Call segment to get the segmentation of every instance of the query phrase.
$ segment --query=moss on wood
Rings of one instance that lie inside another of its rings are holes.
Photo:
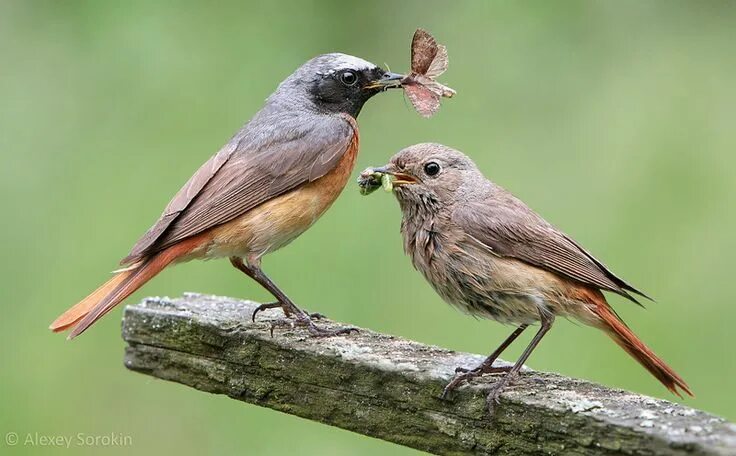
[[[549,373],[526,371],[522,379],[502,395],[502,400],[492,421],[485,412],[485,391],[494,378],[485,378],[458,389],[450,400],[439,400],[440,391],[458,366],[475,366],[483,356],[460,353],[366,330],[347,336],[311,339],[303,329],[276,330],[273,338],[269,336],[270,321],[279,311],[264,311],[256,324],[249,321],[256,303],[221,297],[190,294],[178,299],[150,298],[125,310],[122,335],[129,344],[124,361],[129,369],[236,399],[436,454],[482,454],[517,455],[560,454],[649,455],[736,454],[736,426],[714,416],[684,406]]]

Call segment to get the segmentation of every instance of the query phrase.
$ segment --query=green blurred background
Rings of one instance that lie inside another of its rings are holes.
[[[360,117],[362,150],[356,170],[383,162],[398,149],[420,141],[440,141],[469,153],[488,176],[505,186],[604,260],[615,271],[658,299],[644,310],[615,297],[612,303],[638,334],[688,381],[698,396],[684,402],[734,420],[736,415],[734,344],[736,297],[733,290],[736,162],[736,4],[731,2],[296,2],[292,3],[54,2],[1,2],[0,7],[0,185],[3,206],[0,343],[3,365],[0,377],[0,433],[62,435],[115,433],[132,436],[135,452],[171,454],[374,454],[408,454],[414,451],[129,372],[123,366],[119,308],[73,343],[46,330],[47,323],[102,282],[188,177],[245,122],[282,79],[313,55],[334,51],[351,53],[398,71],[407,69],[410,38],[416,26],[427,28],[449,47],[451,66],[442,80],[459,91],[432,120],[421,119],[397,91],[370,100]],[[459,350],[487,354],[512,328],[464,316],[442,302],[415,272],[401,250],[398,204],[387,194],[361,198],[353,182],[325,217],[291,246],[265,259],[265,270],[301,305],[353,324]],[[529,361],[531,366],[674,400],[653,378],[606,337],[595,330],[560,321]],[[127,302],[149,295],[177,295],[187,290],[265,300],[270,296],[224,261],[190,263],[165,272]],[[45,450],[20,445],[11,450],[0,441],[2,454],[38,453]],[[504,357],[515,358],[532,335],[528,333]],[[74,454],[100,454],[101,448],[72,448]],[[376,299],[375,289],[385,290],[391,299]],[[105,453],[124,453],[132,448],[106,448]],[[380,248],[380,266],[369,261]]]

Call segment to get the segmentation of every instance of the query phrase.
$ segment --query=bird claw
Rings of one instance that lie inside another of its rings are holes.
[[[446,399],[453,390],[462,383],[470,380],[480,375],[481,375],[479,367],[473,370],[470,370],[461,368],[457,368],[455,377],[445,386],[442,393],[440,397],[442,399]],[[463,369],[459,372],[458,369]]]
[[[293,329],[295,325],[294,321],[282,318],[271,321],[269,331],[271,339],[273,337],[275,328],[280,327],[289,327],[289,329]]]
[[[493,418],[497,405],[500,405],[500,398],[502,393],[519,375],[518,371],[510,371],[503,377],[493,384],[486,398],[486,405],[490,416]]]
[[[280,303],[281,302],[276,301],[276,302],[265,303],[258,306],[253,312],[251,316],[252,322],[256,322],[256,318],[257,314],[265,310],[275,308],[280,308],[283,310],[286,317],[291,317],[292,313],[287,307]],[[325,315],[317,312],[313,313],[309,313],[308,315],[311,319],[315,320],[319,320],[327,318]]]
[[[317,320],[325,318],[322,314],[307,314],[305,313],[295,319],[276,319],[271,322],[270,333],[272,338],[276,327],[288,327],[289,329],[293,329],[298,326],[305,327],[308,331],[311,337],[329,337],[349,334],[353,332],[359,332],[358,328],[352,327],[339,327],[332,329],[328,329],[322,328],[316,325],[313,320]]]
[[[327,329],[319,327],[314,323],[313,319],[320,319],[325,317],[318,313],[318,318],[313,317],[313,314],[305,314],[297,318],[295,322],[297,325],[306,327],[312,337],[329,337],[349,334],[353,332],[360,332],[356,327],[338,327],[334,329]]]
[[[489,414],[492,418],[495,414],[496,406],[500,404],[500,396],[502,392],[509,383],[509,375],[507,374],[506,376],[496,382],[491,388],[486,398],[486,406]]]
[[[490,374],[508,372],[511,370],[511,366],[502,366],[498,367],[481,365],[471,370],[465,368],[459,367],[455,369],[456,375],[445,387],[440,397],[442,399],[446,399],[453,390],[462,383],[471,380],[484,374]]]
[[[275,302],[265,303],[258,306],[253,312],[251,316],[251,320],[255,323],[257,314],[265,310],[275,308],[282,308],[286,317],[291,317],[291,312],[287,308],[277,301]]]
[[[313,324],[307,326],[311,336],[314,337],[330,337],[342,335],[348,335],[354,332],[357,333],[359,332],[358,328],[352,327],[340,327],[333,329],[327,329],[321,328],[317,326]]]
[[[500,392],[496,393],[493,390],[486,398],[486,405],[488,412],[489,416],[492,417],[495,415],[496,407],[498,405],[500,405]]]

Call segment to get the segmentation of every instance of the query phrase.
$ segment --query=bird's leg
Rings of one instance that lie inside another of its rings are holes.
[[[460,367],[456,368],[456,373],[465,372],[483,371],[484,368],[491,367],[492,365],[505,350],[528,326],[527,324],[522,324],[508,337],[477,367],[471,370]]]
[[[541,326],[539,330],[513,366],[504,377],[493,384],[486,400],[487,407],[490,415],[493,416],[495,407],[499,402],[500,395],[506,386],[507,386],[518,376],[521,369],[526,361],[543,337],[551,328],[554,321],[554,315],[546,313],[540,310],[541,322]]]
[[[283,303],[279,301],[261,304],[254,310],[251,317],[253,322],[255,322],[256,315],[261,311],[277,307],[281,307],[287,317],[290,317],[292,313],[292,308],[298,310],[299,310],[289,299],[290,307],[288,303]],[[255,268],[248,265],[239,257],[230,257],[230,261],[233,266],[247,275],[261,285],[278,298],[273,292],[256,277]]]
[[[494,373],[507,372],[512,368],[508,366],[498,367],[493,367],[493,364],[502,353],[528,326],[527,324],[522,324],[509,336],[478,366],[471,370],[460,367],[456,368],[456,376],[445,387],[440,398],[446,398],[450,392],[454,390],[461,383],[486,373]]]
[[[349,327],[332,330],[327,330],[317,327],[312,320],[313,317],[295,305],[287,295],[281,291],[261,269],[257,261],[249,261],[247,265],[240,257],[230,257],[231,264],[257,282],[273,295],[277,300],[276,302],[260,305],[253,313],[252,318],[253,320],[259,311],[280,306],[287,317],[294,317],[296,324],[306,327],[313,336],[319,336],[324,337],[349,333],[353,331],[358,332],[356,328]],[[273,335],[273,328],[281,323],[272,324],[271,332]],[[317,314],[316,320],[323,315]]]

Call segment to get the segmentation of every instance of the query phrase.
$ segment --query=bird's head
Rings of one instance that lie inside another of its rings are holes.
[[[416,209],[432,211],[466,201],[474,197],[474,191],[482,189],[487,181],[470,158],[455,149],[437,143],[422,143],[405,148],[393,156],[387,165],[372,170],[377,173],[391,174],[393,191],[403,210]]]
[[[354,117],[358,115],[365,102],[373,96],[390,88],[400,88],[403,75],[388,72],[370,62],[347,54],[332,53],[318,56],[306,62],[284,81],[269,99],[270,103],[294,106],[300,104],[326,113],[346,113]]]

